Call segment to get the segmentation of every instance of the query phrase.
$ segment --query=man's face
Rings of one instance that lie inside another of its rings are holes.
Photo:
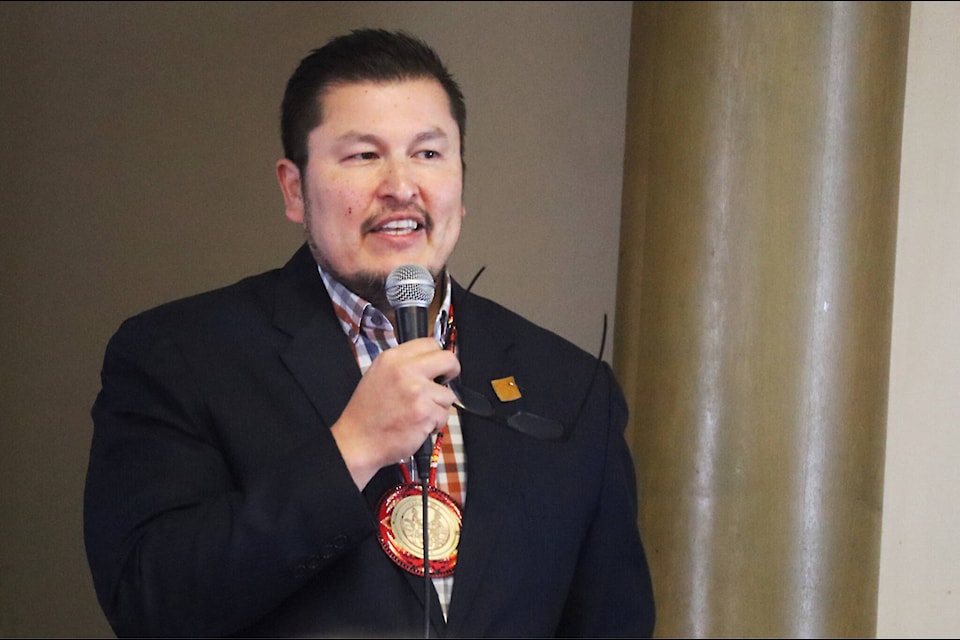
[[[441,85],[431,78],[396,82],[347,84],[331,87],[321,96],[323,118],[308,136],[309,161],[302,176],[290,160],[279,160],[277,169],[289,219],[305,226],[310,246],[317,262],[360,296],[378,304],[388,272],[401,264],[412,263],[426,267],[435,277],[442,271],[458,239],[464,210],[462,199],[463,174],[457,125],[450,112],[449,101]]]

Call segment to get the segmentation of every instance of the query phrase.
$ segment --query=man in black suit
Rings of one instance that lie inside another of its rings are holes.
[[[99,600],[117,635],[444,637],[651,636],[655,613],[649,574],[636,524],[637,508],[633,465],[623,435],[628,410],[609,365],[506,309],[461,288],[445,268],[459,235],[462,216],[464,102],[459,88],[435,53],[416,37],[379,30],[359,30],[336,39],[305,57],[287,85],[281,122],[285,156],[276,166],[288,218],[305,228],[306,243],[285,266],[221,289],[164,305],[125,321],[107,347],[100,391],[93,408],[94,429],[85,495],[85,542]],[[385,293],[388,275],[401,265],[420,265],[428,271],[430,336],[398,340],[395,313]],[[432,455],[429,474],[412,459],[425,441]],[[422,505],[429,505],[429,536],[422,535]]]

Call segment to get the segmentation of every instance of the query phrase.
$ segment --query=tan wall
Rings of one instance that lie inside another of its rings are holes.
[[[960,2],[913,2],[907,69],[894,300],[877,633],[878,637],[925,638],[951,638],[960,635],[960,392],[960,162]]]
[[[80,537],[80,498],[91,427],[89,417],[104,343],[123,317],[157,302],[226,283],[283,261],[299,241],[298,232],[284,220],[272,168],[279,151],[276,116],[285,77],[305,51],[345,28],[367,26],[408,27],[435,43],[463,83],[469,107],[467,223],[454,270],[464,280],[486,264],[478,291],[497,298],[592,350],[599,345],[600,315],[614,309],[630,2],[489,3],[485,2],[257,3],[0,3],[0,359],[0,636],[100,636],[110,634],[93,596]],[[960,273],[958,96],[960,3],[913,3],[896,288],[878,636],[945,637],[960,633],[960,576],[956,415],[960,415],[960,348],[958,344]]]
[[[283,263],[300,242],[299,230],[285,220],[273,166],[279,156],[278,115],[284,83],[301,57],[335,33],[362,26],[406,27],[433,43],[461,82],[468,102],[466,221],[452,270],[465,282],[486,265],[475,291],[498,299],[593,350],[599,349],[603,312],[613,320],[631,3],[627,2],[143,3],[77,3],[0,3],[0,263],[2,286],[0,309],[0,425],[0,636],[94,636],[110,633],[94,599],[81,539],[81,493],[91,429],[89,416],[106,341],[124,317],[153,304],[223,284]]]

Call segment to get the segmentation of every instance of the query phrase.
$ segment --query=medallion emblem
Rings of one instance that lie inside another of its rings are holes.
[[[418,484],[406,483],[395,487],[384,496],[378,507],[379,533],[378,538],[382,548],[396,564],[414,575],[424,576],[423,528],[422,524],[423,508],[422,487]],[[462,522],[462,513],[455,500],[448,494],[432,486],[428,486],[428,535],[430,576],[437,578],[452,575],[455,569]]]

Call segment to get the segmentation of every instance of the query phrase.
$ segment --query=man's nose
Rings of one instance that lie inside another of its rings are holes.
[[[383,175],[380,183],[379,192],[380,197],[393,199],[400,202],[407,202],[415,199],[418,194],[418,187],[414,170],[404,158],[396,160],[390,160],[384,163]]]

